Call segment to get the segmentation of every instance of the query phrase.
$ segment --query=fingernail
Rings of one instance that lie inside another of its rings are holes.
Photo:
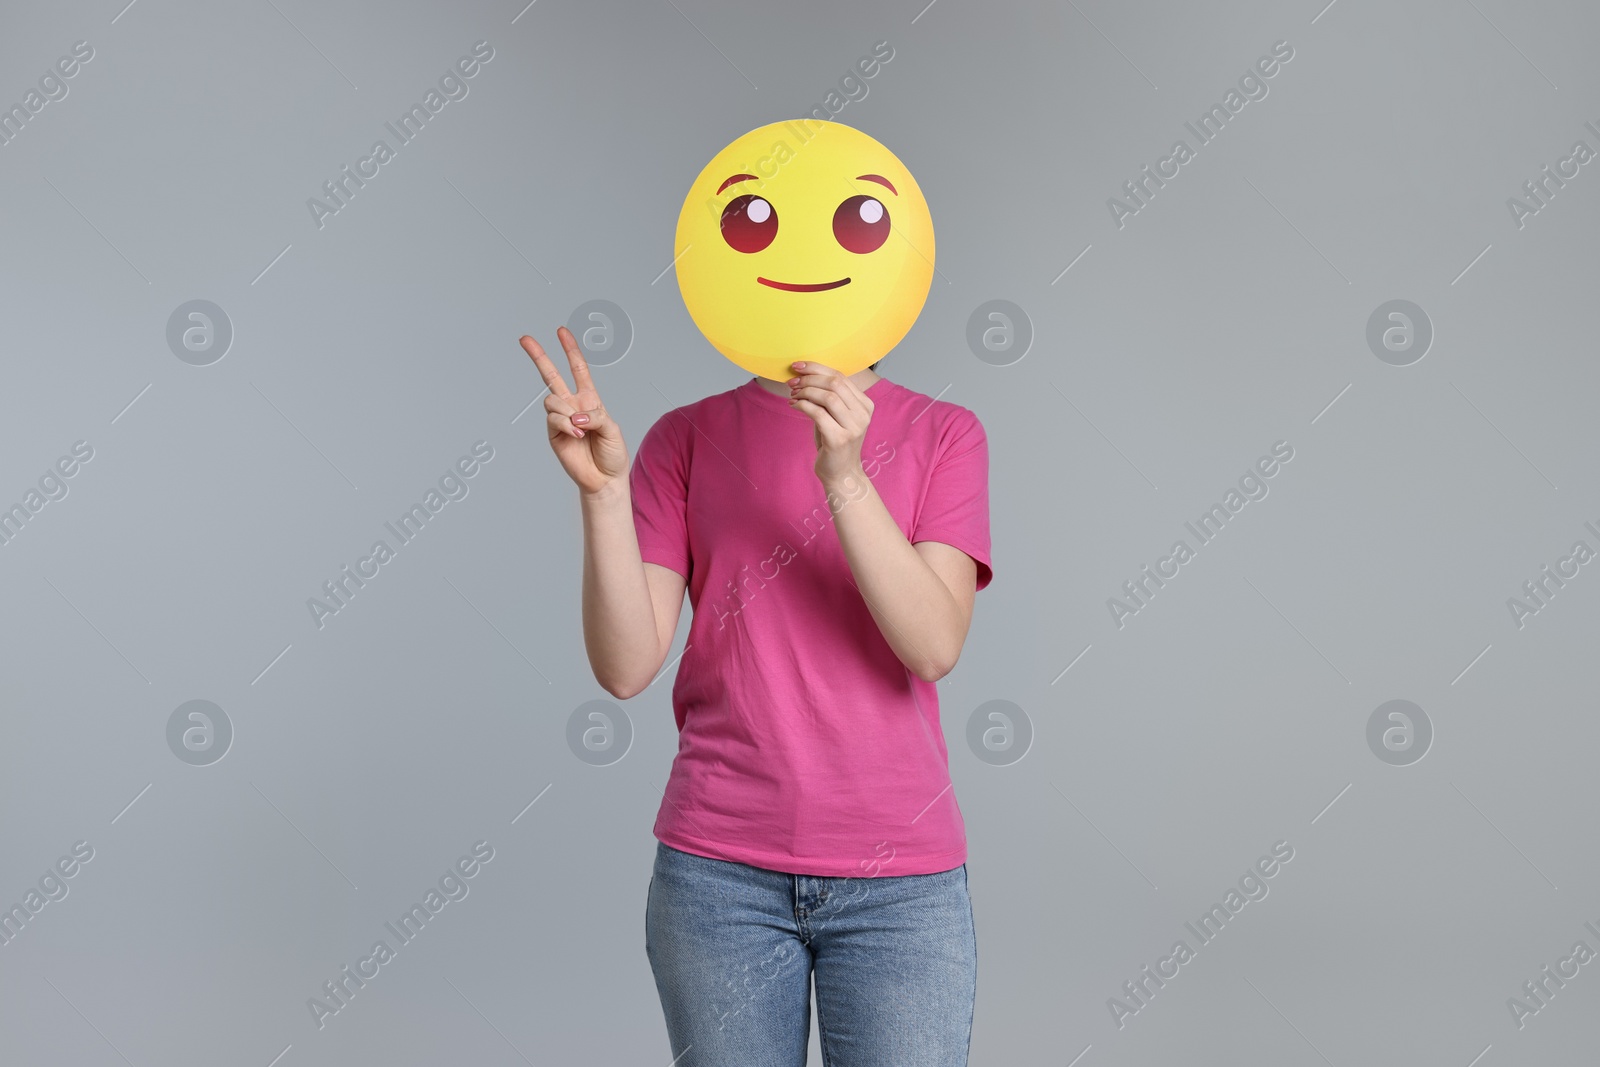
[[[798,361],[791,364],[792,367],[796,369],[804,369],[807,365],[807,363],[803,361]]]
[[[585,435],[585,431],[581,429],[577,429],[575,432],[577,437],[581,438]]]
[[[588,424],[590,420],[590,416],[584,412],[573,415],[571,420],[574,424],[582,426]]]

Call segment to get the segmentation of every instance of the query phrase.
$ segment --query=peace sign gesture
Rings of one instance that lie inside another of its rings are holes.
[[[550,391],[544,402],[551,445],[563,467],[584,494],[601,492],[626,476],[628,468],[627,450],[619,428],[606,412],[591,377],[588,365],[572,333],[564,326],[557,331],[574,379],[575,391],[569,391],[559,371],[536,340],[524,334],[519,343],[533,360]]]

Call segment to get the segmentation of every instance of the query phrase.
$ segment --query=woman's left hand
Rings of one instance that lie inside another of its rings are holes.
[[[797,376],[788,380],[791,396],[790,404],[813,418],[818,454],[814,470],[825,486],[862,474],[861,447],[874,407],[873,401],[850,379],[836,370],[818,362],[802,361],[791,364]]]

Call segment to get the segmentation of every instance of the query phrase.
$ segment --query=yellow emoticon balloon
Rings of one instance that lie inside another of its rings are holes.
[[[914,177],[887,148],[868,135],[837,122],[799,119],[762,126],[736,139],[710,161],[692,184],[677,222],[674,252],[679,288],[692,319],[714,347],[735,364],[759,376],[780,382],[792,376],[791,361],[815,360],[848,375],[864,369],[888,353],[907,334],[926,300],[934,269],[935,242],[930,212]]]

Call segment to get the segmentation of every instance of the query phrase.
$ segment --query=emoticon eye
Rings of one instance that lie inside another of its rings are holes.
[[[851,253],[864,254],[874,251],[883,245],[890,231],[890,220],[887,210],[879,200],[872,196],[858,195],[845,200],[836,210],[833,221],[834,235],[839,244]]]
[[[721,234],[728,245],[741,253],[758,253],[772,243],[777,231],[778,223],[776,212],[767,200],[750,194],[735,197],[723,210],[720,223]]]

